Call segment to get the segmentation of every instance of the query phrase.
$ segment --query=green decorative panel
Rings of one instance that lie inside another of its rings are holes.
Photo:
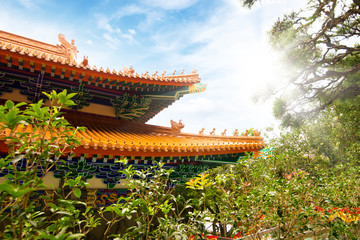
[[[13,85],[15,80],[11,79],[5,77],[5,73],[1,72],[0,73],[0,94],[1,96],[3,92],[12,92],[12,88],[11,85]]]
[[[74,96],[73,101],[78,105],[71,107],[75,110],[78,110],[84,107],[85,106],[89,106],[90,102],[89,102],[93,97],[89,92],[89,91],[85,89],[84,84],[85,83],[82,83],[78,86],[80,87],[71,87],[71,92],[74,93],[78,93]]]
[[[145,114],[148,109],[151,102],[151,100],[147,98],[143,97],[139,97],[138,95],[133,95],[132,97],[127,93],[125,93],[125,94],[119,97],[118,97],[111,101],[115,109],[115,113],[116,117],[120,119],[131,120],[140,117]]]

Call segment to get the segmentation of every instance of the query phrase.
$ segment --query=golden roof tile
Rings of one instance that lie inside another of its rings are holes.
[[[229,136],[207,135],[180,133],[174,134],[170,128],[125,121],[115,122],[105,118],[93,119],[81,119],[77,116],[68,116],[68,117],[71,123],[75,126],[87,126],[86,132],[77,132],[77,136],[81,139],[81,146],[75,147],[75,153],[80,154],[90,152],[92,149],[104,154],[113,155],[134,155],[151,156],[155,153],[160,156],[183,156],[206,155],[227,154],[259,150],[265,146],[262,136]],[[25,132],[33,132],[32,126],[28,125],[19,129]],[[10,133],[5,131],[1,135],[3,137]]]
[[[35,58],[44,63],[60,63],[67,66],[64,67],[72,67],[92,71],[95,76],[96,73],[105,74],[109,77],[121,76],[130,78],[130,81],[136,80],[137,81],[149,81],[163,83],[192,84],[199,83],[201,79],[195,70],[190,74],[184,74],[184,70],[178,75],[176,75],[176,69],[173,75],[165,76],[166,71],[160,76],[158,76],[158,71],[151,75],[147,72],[140,74],[136,73],[132,67],[128,68],[123,68],[123,73],[120,69],[116,74],[116,70],[110,71],[107,67],[105,71],[101,65],[99,69],[95,66],[91,68],[88,64],[78,63],[75,61],[77,50],[73,42],[69,43],[65,40],[65,36],[63,34],[59,34],[59,40],[61,44],[54,45],[42,42],[0,30],[0,49],[9,53],[2,53],[5,54],[14,54],[25,55],[31,58]]]

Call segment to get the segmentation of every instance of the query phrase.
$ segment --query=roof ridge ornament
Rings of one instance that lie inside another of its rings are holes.
[[[205,128],[202,128],[199,132],[200,135],[204,135],[204,132]]]
[[[180,119],[178,123],[172,120],[170,122],[171,124],[171,128],[172,132],[180,134],[178,133],[180,133],[182,128],[184,128],[185,125],[182,123],[182,119],[181,121]]]
[[[254,131],[254,136],[260,136],[261,134],[261,132],[256,129]]]
[[[71,63],[72,62],[76,60],[74,59],[77,59],[77,53],[80,51],[78,51],[76,46],[75,45],[75,40],[72,39],[71,42],[71,44],[66,40],[64,34],[60,33],[59,35],[58,33],[58,38],[61,44],[60,46],[63,53],[67,56]]]
[[[123,68],[123,73],[127,75],[133,75],[135,73],[135,69],[134,71],[133,66],[128,67],[130,68],[124,67]]]
[[[239,136],[239,132],[238,129],[235,129],[233,133],[233,136]]]
[[[82,61],[81,64],[85,67],[89,65],[88,62],[88,56],[84,56]]]

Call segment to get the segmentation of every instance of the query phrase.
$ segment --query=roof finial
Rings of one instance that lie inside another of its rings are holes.
[[[128,67],[130,68],[124,67],[123,68],[123,73],[127,75],[131,75],[134,74],[135,70],[134,71],[133,66]]]
[[[150,77],[149,76],[148,72],[149,73],[147,70],[145,73],[141,75],[141,77],[146,78]]]
[[[202,128],[199,132],[200,135],[203,135],[204,133],[205,128]]]
[[[161,76],[162,78],[165,77],[166,71],[164,71]]]
[[[158,77],[158,74],[157,76],[158,71],[157,71],[151,76],[154,77]]]
[[[233,133],[233,136],[239,136],[239,132],[238,129],[235,129]]]
[[[182,119],[181,121],[180,119],[178,123],[172,120],[169,122],[171,123],[171,127],[172,131],[176,133],[180,133],[182,128],[184,128],[185,125],[182,123]]]
[[[66,40],[64,34],[60,34],[62,33],[58,34],[58,38],[61,44],[60,46],[62,49],[63,53],[65,53],[68,57],[70,61],[71,62],[75,61],[76,57],[77,59],[77,53],[80,51],[78,51],[76,46],[75,45],[75,40],[71,40],[71,44],[67,41]]]
[[[88,56],[84,56],[83,59],[84,60],[80,63],[85,67],[89,65],[88,62]]]
[[[248,129],[246,129],[245,134],[244,132],[243,136],[248,136]]]

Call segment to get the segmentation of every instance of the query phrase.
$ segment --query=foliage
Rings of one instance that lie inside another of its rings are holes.
[[[55,196],[55,201],[42,209],[36,209],[35,204],[37,191],[47,189],[43,183],[43,179],[50,169],[54,168],[61,157],[79,143],[75,133],[83,128],[74,129],[64,118],[60,112],[62,108],[74,105],[71,99],[75,94],[68,94],[65,90],[58,94],[54,91],[49,94],[43,93],[49,98],[49,103],[46,107],[41,99],[38,103],[29,104],[23,103],[16,104],[9,100],[4,105],[0,107],[1,137],[9,147],[8,154],[5,158],[0,158],[0,171],[5,174],[4,181],[0,185],[0,222],[3,229],[0,233],[1,239],[78,239],[86,234],[91,229],[97,225],[97,220],[93,215],[91,210],[81,201],[73,200],[81,196],[81,190],[86,184],[81,178],[73,179],[64,179],[64,184],[54,192]],[[40,196],[46,201],[48,197]],[[75,198],[71,200],[73,194]]]
[[[243,3],[242,4],[244,7],[251,8],[255,3],[259,1],[260,0],[241,0],[239,1]]]
[[[193,200],[185,200],[183,196],[174,194],[175,187],[169,177],[173,170],[163,168],[164,163],[158,163],[158,165],[150,167],[146,169],[136,170],[131,166],[121,171],[127,176],[129,189],[132,193],[127,197],[119,198],[117,203],[105,208],[101,211],[114,213],[112,219],[105,219],[109,222],[119,221],[125,218],[134,220],[137,224],[127,229],[125,234],[111,235],[114,237],[125,239],[187,239],[190,234],[195,234],[199,233],[196,227],[195,221],[200,217],[188,210],[192,207]],[[122,164],[126,164],[126,160],[122,160]],[[107,237],[105,233],[104,240]],[[112,227],[109,225],[108,230]]]
[[[275,116],[282,119],[285,126],[295,126],[312,116],[314,116],[338,99],[357,97],[360,93],[359,77],[360,63],[360,48],[358,42],[360,34],[359,28],[360,4],[356,1],[324,0],[310,0],[305,10],[288,14],[275,22],[270,33],[270,40],[274,48],[283,54],[285,67],[289,72],[286,89],[277,89],[284,91],[276,102],[274,110]]]
[[[292,152],[280,153],[273,151],[272,154],[257,160],[253,159],[247,159],[235,166],[225,166],[211,171],[208,180],[214,183],[207,188],[202,198],[206,206],[203,213],[212,220],[214,233],[227,237],[255,234],[265,229],[278,229],[273,234],[273,238],[284,239],[291,239],[302,236],[306,232],[327,232],[330,236],[339,237],[356,238],[360,230],[358,223],[359,213],[358,209],[359,205],[358,193],[360,189],[357,183],[360,179],[358,173],[360,167],[352,164],[342,164],[324,167],[323,162],[312,159],[313,163],[307,166],[302,166],[303,159],[297,162],[298,154],[292,155]],[[349,207],[356,210],[349,211]],[[344,210],[349,215],[344,215]]]
[[[123,239],[186,239],[188,232],[200,239],[208,233],[206,226],[211,225],[213,234],[228,237],[256,234],[265,229],[274,229],[271,237],[279,239],[292,239],[302,237],[308,232],[319,235],[326,233],[330,238],[339,238],[356,239],[360,231],[359,224],[359,194],[360,190],[358,173],[360,169],[357,154],[353,149],[358,149],[359,139],[358,121],[360,116],[358,110],[359,99],[337,101],[333,107],[322,112],[315,122],[310,122],[291,130],[282,130],[281,136],[273,139],[269,148],[265,149],[261,158],[255,160],[249,156],[239,159],[236,165],[228,165],[213,169],[197,176],[186,183],[186,187],[177,186],[175,191],[169,187],[168,170],[161,170],[160,166],[141,171],[130,168],[123,172],[131,179],[136,175],[135,180],[130,182],[132,193],[128,198],[124,198],[125,204],[112,206],[114,212],[127,213],[121,208],[125,207],[133,210],[132,214],[126,216],[136,221],[136,225],[126,235],[118,235]],[[177,193],[181,193],[181,198]]]
[[[301,237],[307,232],[318,234],[326,233],[331,238],[357,239],[360,232],[359,223],[359,179],[359,135],[360,131],[359,97],[351,99],[340,100],[318,116],[315,121],[309,122],[293,129],[282,129],[280,136],[272,139],[270,143],[270,147],[264,150],[261,158],[255,160],[250,157],[239,159],[238,164],[219,167],[211,170],[187,183],[189,191],[198,191],[198,195],[186,193],[191,197],[199,197],[203,207],[197,208],[212,221],[213,232],[225,237],[229,237],[255,234],[265,229],[275,229],[272,237],[278,239],[290,239]]]
[[[260,159],[254,159],[249,156],[239,159],[237,164],[220,167],[199,175],[182,186],[175,187],[169,177],[173,170],[164,168],[163,163],[144,169],[135,169],[131,166],[122,171],[127,177],[130,195],[118,199],[116,203],[97,210],[97,214],[105,220],[106,228],[103,239],[188,239],[190,235],[202,239],[208,232],[206,225],[212,225],[213,234],[230,237],[255,234],[264,229],[277,229],[273,233],[273,238],[288,239],[300,237],[306,232],[326,232],[330,237],[356,239],[360,231],[359,224],[359,196],[360,188],[359,141],[360,97],[350,99],[337,100],[328,110],[322,112],[314,122],[309,122],[291,130],[283,130],[280,137],[273,139],[270,144],[271,148],[266,149]],[[0,160],[1,173],[7,173],[4,182],[0,184],[0,219],[3,229],[0,234],[2,239],[81,239],[100,223],[93,210],[81,201],[82,189],[88,185],[81,177],[69,179],[65,175],[63,183],[54,193],[56,198],[42,209],[36,209],[34,197],[37,191],[44,189],[43,178],[57,163],[61,157],[79,143],[75,132],[82,129],[74,129],[61,115],[60,111],[63,107],[72,105],[71,96],[63,92],[58,94],[54,92],[48,94],[49,106],[44,106],[42,101],[28,105],[23,103],[15,104],[8,100],[4,106],[0,106],[0,120],[2,124],[2,137],[9,145],[9,155]],[[130,219],[135,223],[123,233],[110,234],[113,226],[125,219]]]

